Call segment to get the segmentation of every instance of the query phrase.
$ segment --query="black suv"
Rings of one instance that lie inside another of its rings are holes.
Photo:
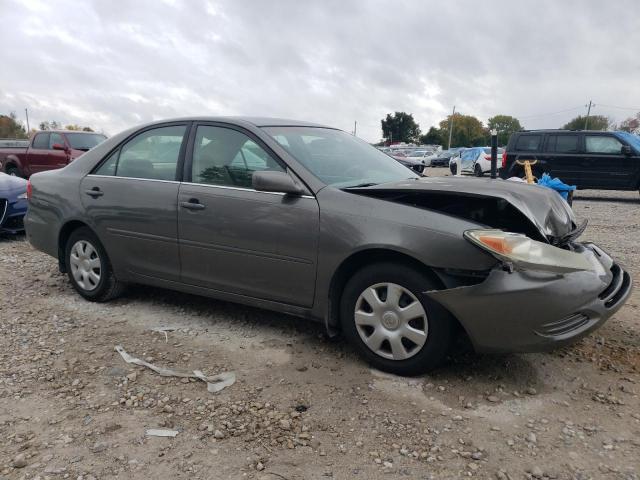
[[[523,167],[517,164],[516,160],[534,159],[538,162],[532,166],[533,174],[538,178],[545,172],[560,179],[567,184],[576,186],[581,189],[640,190],[640,137],[626,132],[556,130],[518,131],[511,135],[502,160],[501,177],[523,176]]]

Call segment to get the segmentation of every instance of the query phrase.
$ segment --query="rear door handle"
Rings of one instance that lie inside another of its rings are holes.
[[[180,202],[180,206],[183,208],[191,210],[202,210],[206,208],[205,205],[200,203],[198,199],[194,198],[192,198],[185,202]]]
[[[85,189],[85,194],[86,194],[93,197],[94,198],[104,195],[104,192],[101,191],[99,187],[93,187],[92,189],[86,190]]]

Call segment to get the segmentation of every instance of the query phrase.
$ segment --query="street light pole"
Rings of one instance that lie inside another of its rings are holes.
[[[449,124],[449,131],[448,148],[446,149],[450,150],[451,146],[452,133],[452,129],[454,120],[455,110],[455,104],[453,107],[453,110]]]
[[[496,180],[497,176],[497,150],[498,146],[497,135],[497,129],[493,129],[491,132],[491,178]]]

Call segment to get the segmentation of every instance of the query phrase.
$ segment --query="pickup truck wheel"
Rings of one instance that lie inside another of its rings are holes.
[[[8,175],[13,176],[20,176],[20,173],[17,167],[13,165],[8,165],[5,170]]]
[[[106,252],[96,235],[88,228],[82,227],[72,232],[67,242],[65,250],[65,258],[68,276],[74,288],[81,296],[90,301],[99,302],[105,302],[117,297],[124,291],[124,284],[115,278]]]
[[[451,344],[454,321],[444,308],[427,298],[422,292],[436,288],[434,281],[421,271],[404,265],[384,262],[368,266],[355,273],[345,286],[340,305],[341,323],[344,334],[362,356],[375,368],[400,375],[418,375],[438,367],[444,360]]]

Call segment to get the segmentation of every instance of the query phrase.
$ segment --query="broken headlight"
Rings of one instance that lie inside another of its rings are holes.
[[[558,248],[546,243],[533,240],[522,234],[506,232],[499,230],[469,230],[464,232],[465,238],[502,261],[512,263],[516,266],[526,267],[531,269],[558,272],[566,272],[590,270],[594,270],[594,266],[586,255]]]

